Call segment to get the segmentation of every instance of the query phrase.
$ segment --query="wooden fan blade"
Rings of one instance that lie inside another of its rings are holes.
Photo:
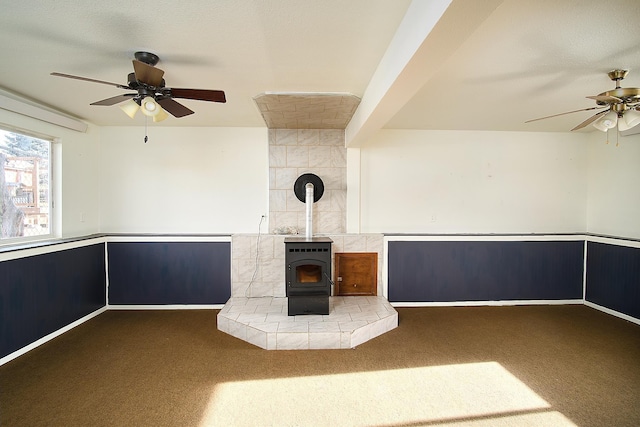
[[[224,91],[218,90],[192,89],[175,88],[171,88],[171,96],[175,98],[191,99],[198,100],[214,102],[226,103],[226,97]]]
[[[543,117],[529,120],[524,123],[528,123],[541,120],[560,116],[573,113],[592,110],[596,109],[607,108],[606,106],[597,106],[595,107],[591,107],[583,109],[566,112],[548,116]]]
[[[601,111],[590,117],[572,129],[570,130],[572,131],[581,129],[593,122],[597,119],[602,115],[608,112],[610,110],[606,109],[608,110]]]
[[[605,95],[599,95],[595,96],[587,96],[586,98],[595,100],[600,102],[611,103],[619,103],[623,102],[623,100],[619,98],[613,96]]]
[[[183,117],[194,113],[193,111],[181,104],[177,102],[170,98],[158,99],[158,103],[168,112],[177,118]]]
[[[120,95],[95,102],[94,102],[89,105],[93,105],[110,106],[127,100],[137,95],[137,93],[129,93],[131,94],[126,94]]]
[[[77,76],[66,74],[55,72],[53,72],[49,75],[55,76],[85,81],[103,84],[113,86],[124,89],[131,89],[127,86],[115,83],[99,80],[88,78]]]
[[[137,81],[144,83],[151,86],[160,87],[163,79],[164,71],[155,67],[134,59],[133,64],[135,76]]]

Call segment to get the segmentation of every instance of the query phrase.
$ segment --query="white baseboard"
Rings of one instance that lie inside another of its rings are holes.
[[[49,334],[26,346],[4,357],[0,358],[0,366],[16,358],[41,345],[67,332],[77,326],[106,311],[108,307],[103,307],[83,317],[60,329]]]
[[[109,310],[205,310],[222,309],[225,304],[170,304],[164,305],[160,304],[158,305],[108,305],[107,308]]]
[[[640,319],[635,318],[633,317],[619,312],[599,305],[585,300],[584,304],[587,306],[603,312],[639,325],[640,325]]]
[[[465,301],[443,302],[391,302],[392,307],[450,307],[483,306],[505,306],[528,305],[577,305],[585,303],[582,299],[572,299],[568,300],[510,300],[488,301]]]

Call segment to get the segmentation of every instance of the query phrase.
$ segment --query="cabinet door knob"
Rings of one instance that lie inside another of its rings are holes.
[[[354,288],[358,286],[357,285],[355,282],[353,285]]]

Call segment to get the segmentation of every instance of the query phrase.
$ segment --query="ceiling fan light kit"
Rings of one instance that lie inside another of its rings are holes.
[[[126,114],[132,119],[134,118],[137,112],[140,108],[140,107],[132,98],[119,106],[122,110]]]
[[[620,127],[623,126],[621,122],[618,125],[620,130],[623,131],[634,127],[640,124],[640,112],[636,109],[632,109],[625,112],[623,118],[624,116],[624,129]]]
[[[164,71],[155,67],[160,60],[157,55],[147,52],[135,52],[133,63],[134,72],[128,74],[127,85],[123,85],[110,82],[54,72],[51,75],[113,86],[134,92],[116,96],[89,104],[108,106],[123,103],[120,107],[129,117],[134,118],[139,108],[145,116],[153,117],[155,123],[168,118],[168,113],[179,118],[195,113],[185,106],[177,102],[174,98],[197,100],[211,102],[226,103],[226,96],[224,91],[218,90],[199,89],[169,88],[165,86]]]
[[[164,120],[169,117],[168,116],[167,112],[163,109],[159,107],[158,113],[152,117],[154,122],[159,122]]]
[[[617,124],[618,120],[618,116],[616,112],[610,111],[601,117],[593,123],[594,127],[599,130],[605,132],[609,129],[615,128]]]
[[[640,108],[640,88],[621,88],[620,83],[627,75],[629,70],[616,69],[609,72],[608,76],[616,85],[615,89],[601,93],[595,96],[587,96],[587,98],[595,100],[597,105],[593,107],[553,115],[525,121],[527,123],[573,113],[597,109],[601,110],[578,125],[571,130],[577,130],[591,124],[597,129],[604,132],[617,127],[618,131],[625,131],[640,124],[640,113],[637,108]]]
[[[156,116],[159,113],[160,109],[159,105],[155,101],[151,96],[146,96],[142,101],[140,106],[142,113],[150,117]]]

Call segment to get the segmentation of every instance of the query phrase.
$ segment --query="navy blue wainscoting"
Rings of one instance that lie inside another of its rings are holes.
[[[5,356],[36,341],[105,306],[106,302],[105,287],[105,262],[104,243],[0,262],[0,358]]]
[[[621,313],[640,319],[640,249],[594,242],[588,242],[587,251],[587,281],[586,300]]]
[[[231,246],[229,242],[109,242],[108,247],[109,293],[109,304],[117,305],[212,304],[225,304],[231,293],[230,267]]]
[[[393,302],[440,302],[518,300],[558,300],[583,298],[583,265],[584,241],[388,241],[388,278],[389,300]]]

